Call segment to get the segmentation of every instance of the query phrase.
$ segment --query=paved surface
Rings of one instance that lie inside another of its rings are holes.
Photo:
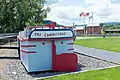
[[[104,38],[102,37],[76,37],[76,39],[93,39],[100,38]]]
[[[102,37],[97,36],[93,37],[85,36],[87,37],[76,37],[76,39],[93,39],[104,38],[101,36]],[[111,36],[113,37],[106,36],[108,37],[105,38],[120,38],[120,37]]]
[[[81,53],[86,55],[95,57],[101,59],[105,60],[116,63],[120,64],[120,53],[116,52],[109,51],[92,48],[89,48],[76,45],[74,47],[74,51],[78,53]]]

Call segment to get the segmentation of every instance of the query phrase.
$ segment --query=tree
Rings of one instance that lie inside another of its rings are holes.
[[[0,0],[0,33],[7,32],[18,32],[24,29],[24,27],[28,26],[39,25],[43,22],[43,19],[47,17],[47,12],[51,11],[50,10],[50,8],[44,9],[44,5],[46,1],[44,0]]]

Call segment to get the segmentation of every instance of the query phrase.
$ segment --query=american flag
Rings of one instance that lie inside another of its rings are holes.
[[[84,16],[89,16],[89,13],[85,13],[83,11],[80,15],[80,17],[82,16],[86,17]]]
[[[81,14],[80,12],[80,18],[84,13],[83,11]]]

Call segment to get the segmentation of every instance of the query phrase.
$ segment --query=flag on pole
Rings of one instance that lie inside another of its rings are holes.
[[[80,15],[80,18],[84,13],[83,11]]]
[[[89,16],[89,13],[84,13],[83,16],[86,17],[84,16]]]
[[[80,17],[82,16],[86,17],[84,16],[89,16],[89,13],[85,13],[83,11],[80,15]]]

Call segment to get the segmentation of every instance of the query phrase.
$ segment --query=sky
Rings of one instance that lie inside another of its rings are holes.
[[[65,25],[68,26],[72,26],[73,24],[73,22],[78,25],[84,24],[84,18],[79,16],[79,14],[83,12],[87,13],[91,13],[90,14],[91,17],[93,11],[93,24],[95,25],[99,25],[99,23],[106,22],[120,22],[120,9],[119,11],[120,5],[120,0],[47,0],[47,3],[45,4],[45,8],[48,7],[52,8],[51,9],[51,11],[47,14],[47,18],[45,19],[50,20],[57,22],[59,24]],[[92,25],[92,21],[91,19],[89,23],[89,20],[87,16],[85,19],[85,24]]]

